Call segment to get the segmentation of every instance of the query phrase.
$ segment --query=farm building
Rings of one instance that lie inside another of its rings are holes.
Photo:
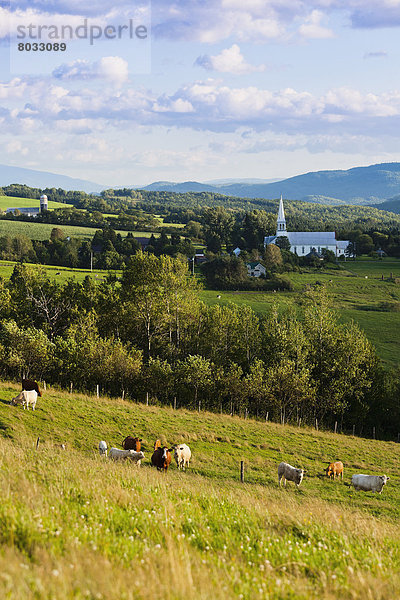
[[[266,268],[259,262],[250,262],[246,264],[247,270],[249,276],[256,277],[265,276],[266,274]]]
[[[266,236],[264,239],[264,246],[275,243],[278,237],[283,236],[288,238],[290,245],[290,251],[300,256],[305,256],[314,251],[320,254],[325,249],[334,252],[336,257],[343,256],[350,241],[340,241],[336,240],[336,233],[323,231],[321,232],[288,232],[286,228],[286,222],[282,197],[281,196],[279,207],[277,223],[277,230],[275,236]]]

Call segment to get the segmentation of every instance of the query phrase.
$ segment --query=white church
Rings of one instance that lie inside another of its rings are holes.
[[[277,231],[275,236],[268,236],[264,238],[264,246],[275,243],[278,237],[283,236],[287,237],[290,243],[290,251],[300,256],[305,256],[312,252],[322,253],[323,249],[331,250],[337,258],[345,254],[349,241],[340,241],[336,240],[336,232],[288,232],[286,228],[286,222],[282,197],[281,197],[279,207],[277,223]]]

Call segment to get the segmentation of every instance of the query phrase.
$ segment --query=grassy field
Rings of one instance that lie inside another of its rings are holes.
[[[28,267],[35,270],[44,268],[48,276],[55,279],[61,283],[65,283],[69,278],[79,282],[83,281],[88,276],[95,281],[101,281],[108,276],[108,271],[94,269],[91,271],[88,269],[76,269],[65,267],[36,265],[33,264]],[[16,263],[11,261],[0,261],[0,277],[5,278],[10,278]],[[121,271],[113,271],[113,274],[120,275]]]
[[[39,207],[40,203],[38,199],[21,198],[17,197],[5,196],[0,196],[0,210],[6,211],[7,208],[22,208]],[[57,202],[49,201],[48,206],[49,209],[66,208],[72,207],[72,204],[66,204]]]
[[[1,597],[15,599],[146,599],[164,600],[219,599],[273,600],[292,599],[362,599],[392,600],[398,597],[400,560],[398,445],[206,413],[195,413],[47,390],[33,413],[7,405],[18,387],[6,383],[0,384],[0,489]],[[191,447],[193,456],[190,470],[181,474],[173,464],[166,476],[149,467],[153,443],[156,437],[169,444],[185,441]],[[146,457],[141,469],[125,464],[113,464],[96,454],[100,438],[117,447],[128,433],[140,434]],[[359,472],[388,474],[391,478],[381,494],[354,492],[350,486],[351,474]],[[277,464],[283,459],[308,471],[299,490],[289,483],[286,490],[277,486]],[[345,464],[345,481],[327,481],[322,474],[325,463],[339,457]],[[245,485],[239,482],[239,460],[245,460]],[[60,443],[67,443],[67,451],[60,450]],[[35,443],[38,435],[41,441],[36,452]]]

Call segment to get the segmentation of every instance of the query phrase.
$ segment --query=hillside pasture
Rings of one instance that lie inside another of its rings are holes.
[[[82,282],[87,276],[97,282],[101,282],[108,276],[109,272],[107,271],[95,269],[91,271],[88,269],[80,269],[45,265],[29,264],[29,268],[34,270],[45,270],[48,277],[55,280],[60,283],[65,283],[68,279],[73,279],[78,282]],[[10,278],[16,263],[11,261],[0,261],[0,277],[7,279]],[[113,271],[112,273],[118,276],[122,273],[119,271]]]
[[[1,595],[6,598],[109,599],[222,599],[345,599],[372,598],[391,600],[396,597],[400,579],[398,444],[374,441],[206,413],[196,413],[47,390],[33,413],[7,405],[18,386],[6,383],[0,385],[0,455],[2,466],[0,473]],[[181,474],[173,464],[166,476],[149,467],[154,439],[170,444],[184,441],[190,445],[194,457],[189,471]],[[141,435],[146,458],[141,469],[127,464],[115,464],[99,456],[97,448],[100,438],[118,446],[128,432]],[[381,494],[354,492],[350,485],[351,474],[358,472],[385,473],[392,477]],[[282,459],[308,470],[299,491],[289,482],[286,489],[277,487],[277,465]],[[322,472],[328,461],[339,458],[346,464],[344,481],[327,481]],[[239,460],[245,460],[245,485],[239,482]],[[67,451],[60,450],[60,443],[67,443]],[[38,435],[40,440],[37,452],[34,447]]]

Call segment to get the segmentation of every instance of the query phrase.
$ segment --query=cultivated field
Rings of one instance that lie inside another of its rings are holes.
[[[205,599],[370,599],[391,600],[397,597],[400,581],[400,509],[399,505],[398,444],[360,439],[206,413],[195,413],[47,390],[34,413],[6,404],[18,387],[0,383],[0,454],[2,465],[0,473],[0,524],[1,556],[0,596],[4,598],[107,599],[148,599],[162,600]],[[194,453],[191,468],[184,474],[172,466],[166,476],[149,467],[152,444],[157,437],[169,444],[186,441]],[[141,469],[125,464],[113,464],[97,455],[99,439],[118,446],[128,432],[141,435],[146,457]],[[392,478],[381,494],[354,492],[349,484],[352,473],[385,473]],[[281,459],[308,470],[299,491],[289,484],[287,489],[278,489],[276,468]],[[345,482],[325,480],[322,469],[329,460],[340,458],[345,463]],[[239,462],[244,459],[246,484],[239,484]],[[56,445],[67,442],[66,452]],[[38,435],[41,441],[36,452],[35,443]]]
[[[58,225],[43,223],[28,222],[18,221],[0,220],[0,236],[10,235],[12,237],[23,234],[31,239],[40,240],[49,240],[51,232],[54,227],[60,227],[64,232],[68,236],[80,239],[91,239],[99,228],[94,228],[74,226],[64,225]],[[151,232],[132,231],[133,237],[143,237],[150,238]],[[120,233],[122,237],[126,236],[129,232],[116,230],[116,233]],[[154,233],[155,237],[159,237],[159,233]]]

